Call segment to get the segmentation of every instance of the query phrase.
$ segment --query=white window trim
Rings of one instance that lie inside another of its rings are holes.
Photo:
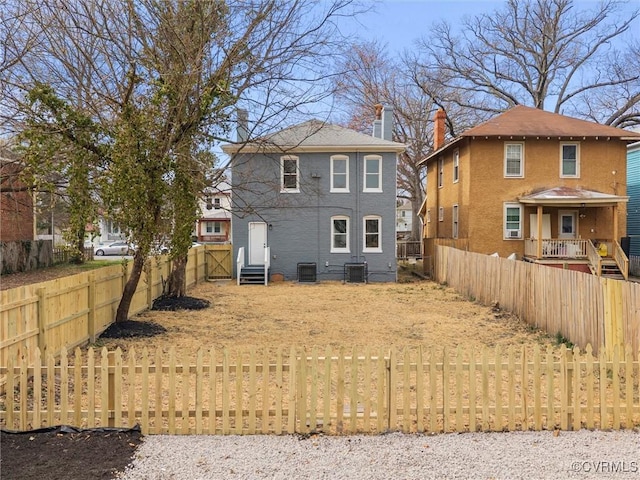
[[[455,149],[453,153],[453,183],[458,183],[459,181],[459,149]]]
[[[295,156],[288,155],[280,157],[280,193],[300,193],[299,185],[300,187],[300,172],[299,157]],[[296,160],[296,188],[284,188],[284,164],[285,160]]]
[[[439,222],[443,222],[444,220],[444,207],[439,207],[438,212],[438,220]]]
[[[382,157],[378,155],[368,155],[364,157],[363,172],[364,177],[363,180],[363,192],[382,193]],[[378,160],[378,187],[372,188],[367,188],[367,171],[366,166],[368,160]]]
[[[562,142],[560,145],[559,157],[560,156],[559,162],[560,176],[562,178],[580,178],[580,146],[579,142]],[[576,175],[568,175],[563,173],[563,146],[570,145],[576,146]]]
[[[503,166],[503,173],[505,178],[524,178],[525,166],[525,146],[524,142],[515,142],[511,141],[504,143]],[[510,145],[521,145],[520,173],[516,175],[507,173],[507,147]]]
[[[346,155],[332,155],[330,163],[330,179],[330,193],[349,193],[349,157]],[[334,161],[336,160],[346,161],[345,181],[346,187],[344,188],[336,188],[334,185]]]
[[[332,216],[330,220],[330,253],[350,253],[350,218],[347,216]],[[338,248],[334,247],[334,220],[346,220],[346,248]]]
[[[459,206],[458,204],[454,204],[452,208],[452,238],[457,239],[459,235]]]
[[[523,206],[518,203],[512,202],[510,203],[504,203],[503,210],[503,239],[508,240],[522,240],[523,236]],[[507,208],[519,208],[519,229],[507,229]],[[517,235],[512,235],[511,231],[512,232],[517,232]]]
[[[442,188],[444,185],[444,159],[442,156],[438,158],[437,165],[437,184],[438,188]]]
[[[427,223],[431,223],[431,210],[429,207],[426,211],[426,217]]]
[[[370,253],[382,253],[382,217],[375,215],[369,215],[363,217],[363,252]],[[366,234],[367,236],[366,227],[366,220],[378,220],[378,247],[370,248],[366,247]]]

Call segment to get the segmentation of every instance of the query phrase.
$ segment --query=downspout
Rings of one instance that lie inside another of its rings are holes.
[[[360,197],[364,188],[364,180],[359,173],[360,159],[360,152],[356,151],[356,178],[358,179],[356,183],[357,187],[356,198],[355,220],[354,218],[355,231],[356,241],[355,239],[356,253],[356,261],[359,262],[361,249],[360,248],[360,237],[359,233],[360,219]],[[361,186],[358,182],[362,182]]]

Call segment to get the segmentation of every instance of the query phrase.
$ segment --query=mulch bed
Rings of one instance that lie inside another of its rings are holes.
[[[210,306],[210,302],[207,300],[196,298],[188,296],[176,297],[161,296],[153,302],[152,310],[167,311],[190,310],[199,310],[207,308]]]
[[[117,472],[122,472],[132,461],[136,451],[142,440],[142,435],[139,428],[127,429],[98,429],[80,430],[64,426],[15,433],[0,429],[0,477],[4,480],[20,479],[25,480],[55,479],[76,480],[99,479],[114,479]]]

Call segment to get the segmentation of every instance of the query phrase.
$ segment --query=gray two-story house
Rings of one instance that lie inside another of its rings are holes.
[[[266,283],[270,277],[305,282],[336,280],[351,282],[383,282],[396,280],[396,239],[395,235],[397,155],[404,150],[404,145],[391,141],[392,109],[377,108],[378,117],[373,124],[373,136],[365,135],[349,129],[315,120],[308,121],[252,141],[245,141],[246,125],[239,124],[238,143],[225,145],[222,150],[231,155],[231,179],[233,195],[233,246],[235,263],[234,273],[239,283]]]

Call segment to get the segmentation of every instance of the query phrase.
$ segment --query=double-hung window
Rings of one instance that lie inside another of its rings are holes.
[[[281,159],[281,193],[299,193],[299,159],[295,156],[283,156]]]
[[[340,192],[349,193],[349,182],[348,169],[349,157],[344,155],[335,155],[331,157],[331,181],[330,192]]]
[[[561,151],[561,162],[560,169],[561,167],[560,177],[580,177],[579,166],[579,145],[576,143],[564,143],[560,145]]]
[[[343,216],[335,216],[331,218],[331,253],[350,253],[349,238],[349,217]]]
[[[370,155],[364,157],[364,192],[382,192],[382,159],[380,156]]]
[[[443,187],[444,181],[444,160],[441,156],[438,160],[438,173],[437,177],[438,181],[438,187]]]
[[[506,203],[504,206],[504,239],[522,239],[522,205],[515,203]]]
[[[452,236],[455,240],[456,239],[458,238],[459,230],[459,222],[458,218],[459,214],[459,206],[457,205],[453,205],[452,212],[452,221],[453,219],[452,228]]]
[[[381,217],[377,216],[365,216],[363,220],[364,222],[364,239],[363,246],[364,244],[363,252],[382,252],[381,237]]]
[[[217,234],[221,233],[221,222],[214,221],[209,221],[207,222],[206,223],[206,233],[210,234],[213,233]]]
[[[459,151],[457,148],[453,153],[453,183],[457,183],[459,180]]]
[[[514,177],[519,178],[524,177],[524,143],[519,142],[517,143],[505,143],[505,152],[504,173],[505,177]]]

